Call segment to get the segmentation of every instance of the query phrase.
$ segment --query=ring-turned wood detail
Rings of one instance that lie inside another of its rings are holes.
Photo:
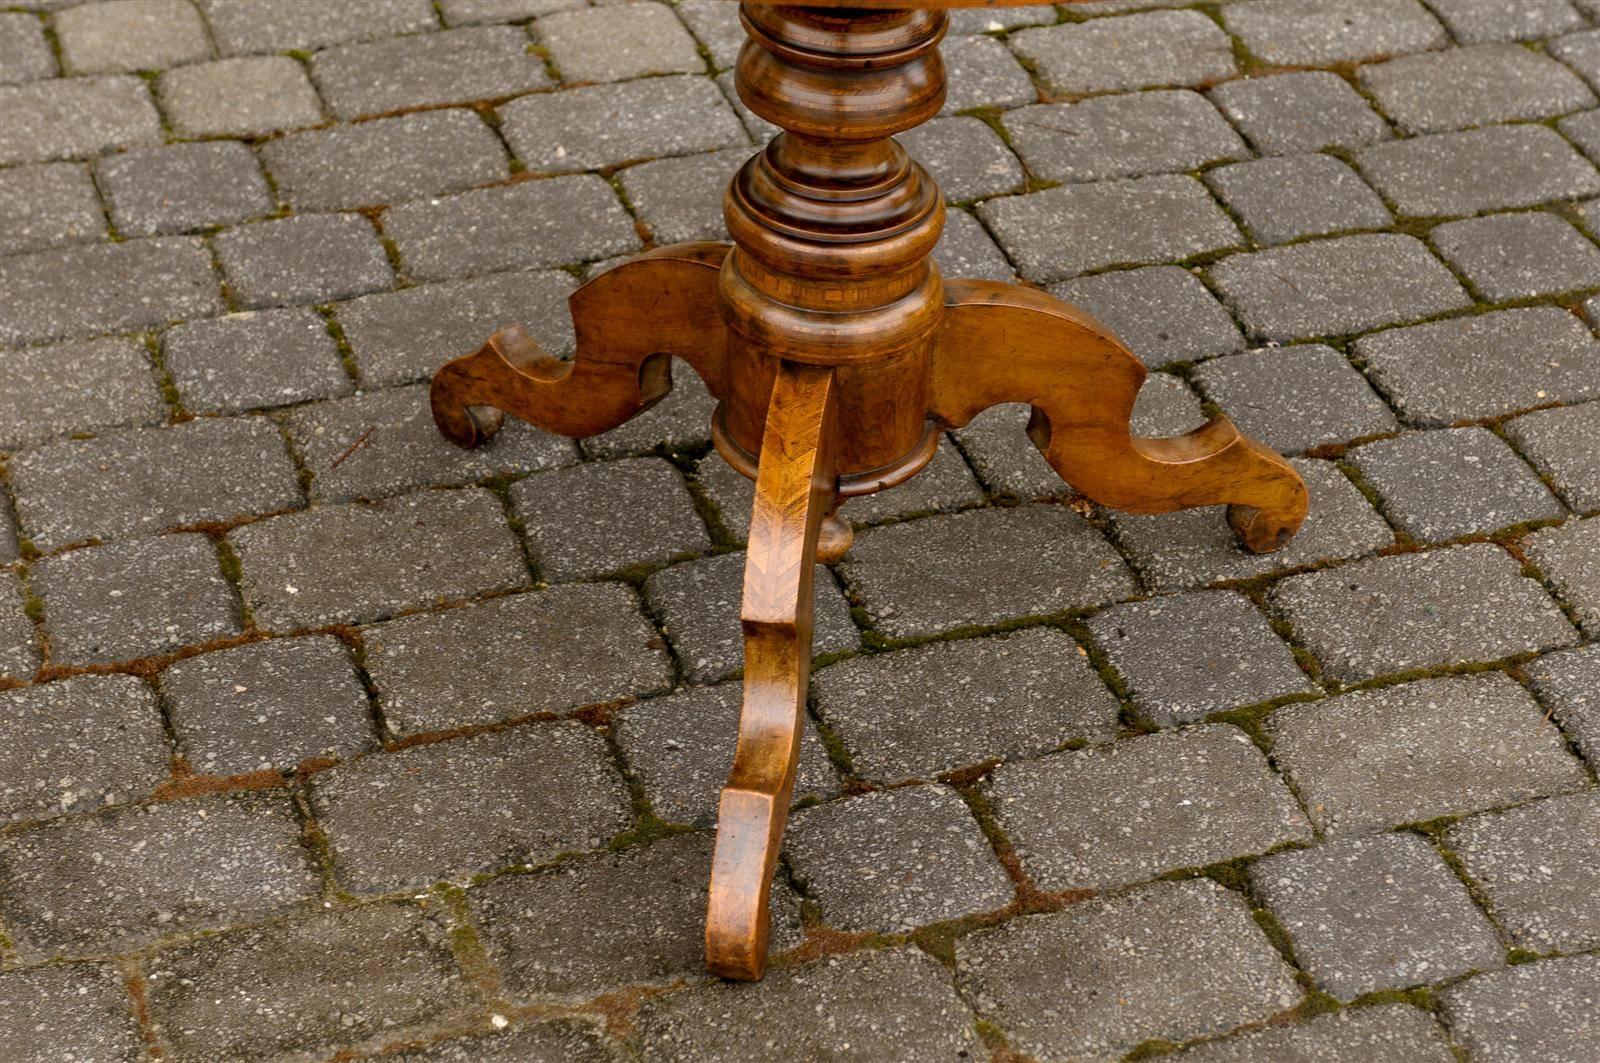
[[[1027,287],[990,282],[943,280],[929,257],[944,227],[944,200],[931,177],[892,138],[939,113],[946,81],[938,47],[955,0],[910,0],[923,10],[744,3],[741,14],[749,37],[736,67],[739,93],[751,110],[784,130],[733,179],[723,201],[732,244],[684,244],[648,252],[597,276],[570,297],[578,345],[570,363],[550,358],[518,327],[502,329],[480,351],[446,364],[433,378],[433,415],[445,436],[468,447],[489,438],[506,412],[554,432],[583,437],[617,426],[669,391],[671,357],[689,362],[718,401],[711,431],[720,454],[756,483],[741,616],[745,639],[744,703],[735,762],[721,800],[706,930],[707,966],[727,978],[760,979],[767,962],[768,894],[791,798],[810,666],[813,566],[847,550],[851,532],[835,513],[843,500],[903,483],[930,460],[941,434],[997,403],[1027,402],[1033,411],[1028,433],[1057,472],[1083,495],[1115,509],[1148,514],[1223,503],[1243,546],[1259,553],[1279,548],[1306,516],[1307,490],[1291,466],[1220,417],[1182,437],[1152,440],[1133,436],[1128,423],[1146,370],[1124,345],[1084,312]]]

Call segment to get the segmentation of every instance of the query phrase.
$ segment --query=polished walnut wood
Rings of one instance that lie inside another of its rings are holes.
[[[739,171],[724,197],[731,244],[684,244],[652,250],[597,276],[570,297],[578,350],[570,363],[548,357],[517,325],[497,332],[481,350],[442,366],[431,386],[435,420],[446,437],[468,447],[492,436],[505,412],[571,437],[602,433],[650,406],[670,389],[673,357],[693,367],[718,401],[711,431],[720,454],[756,482],[741,615],[745,641],[744,704],[734,765],[721,800],[706,927],[707,966],[726,978],[759,979],[766,965],[769,891],[792,793],[810,672],[813,563],[839,557],[851,540],[835,511],[846,499],[903,483],[930,461],[941,434],[1000,402],[1031,405],[1030,436],[1057,472],[1080,493],[1111,508],[1148,514],[1222,503],[1244,547],[1259,552],[1276,549],[1295,533],[1306,515],[1307,490],[1290,465],[1219,417],[1192,433],[1169,439],[1136,438],[1128,424],[1146,370],[1124,345],[1086,313],[1030,288],[982,281],[944,281],[929,257],[943,229],[945,206],[935,182],[892,138],[940,112],[946,79],[938,48],[949,17],[938,8],[983,4],[920,0],[918,9],[871,10],[859,0],[842,11],[815,0],[804,7],[747,2],[741,12],[749,38],[739,58],[736,84],[749,108],[785,130]]]

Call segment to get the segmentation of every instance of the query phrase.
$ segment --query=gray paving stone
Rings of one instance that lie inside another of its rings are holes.
[[[1209,268],[1209,277],[1242,320],[1247,332],[1257,340],[1278,341],[1354,333],[1470,306],[1468,295],[1416,237],[1392,233],[1373,233],[1341,237],[1233,256]]]
[[[673,674],[664,646],[641,614],[638,600],[629,589],[615,584],[560,586],[532,594],[518,594],[439,613],[409,617],[373,626],[365,631],[365,660],[389,734],[394,737],[494,723],[534,714],[564,713],[575,708],[660,693],[669,688]]]
[[[12,86],[0,85],[0,165],[15,163],[89,157],[117,149],[160,144],[162,137],[160,119],[143,81],[130,75],[92,78],[50,79]]]
[[[1283,548],[1269,555],[1255,555],[1242,551],[1225,520],[1223,507],[1210,507],[1160,515],[1111,514],[1119,542],[1149,587],[1157,592],[1204,586],[1220,580],[1243,580],[1299,566],[1359,557],[1394,544],[1393,531],[1332,462],[1297,458],[1292,463],[1305,481],[1310,495],[1309,515],[1300,532]]]
[[[1409,424],[1428,427],[1445,425],[1465,419],[1494,417],[1556,402],[1577,402],[1600,396],[1600,345],[1579,318],[1553,306],[1508,310],[1380,333],[1358,339],[1352,349],[1357,358],[1366,363],[1369,377]]]
[[[977,1058],[983,1052],[968,1006],[958,997],[937,961],[913,947],[859,952],[772,972],[760,986],[719,983],[651,1000],[641,1012],[641,1044],[648,1059],[731,1063],[748,1059],[753,1040],[768,1033],[760,1048],[806,1058],[912,1063],[919,1060]]]
[[[516,514],[524,523],[531,553],[544,578],[556,582],[597,577],[642,565],[653,565],[708,551],[712,544],[680,474],[665,460],[653,457],[585,464],[532,475],[511,487],[510,498]],[[618,523],[614,516],[625,512],[651,513],[649,521]]]
[[[715,69],[725,70],[734,67],[746,36],[738,16],[739,10],[717,0],[678,0],[677,14],[710,55]],[[573,3],[572,8],[581,4]]]
[[[197,8],[186,0],[101,0],[64,9],[52,19],[66,74],[73,75],[154,70],[209,59],[212,54],[211,43]]]
[[[945,229],[931,256],[944,277],[951,279],[982,279],[1012,282],[1016,277],[1010,262],[977,219],[963,209],[953,208],[947,212]]]
[[[1228,36],[1198,11],[1152,11],[1123,17],[1019,30],[1010,37],[1011,48],[1022,58],[1035,64],[1040,77],[1056,92],[1073,94],[1179,85],[1199,85],[1234,75],[1237,71]]]
[[[349,654],[338,640],[327,635],[301,639],[271,640],[188,658],[165,668],[158,680],[179,753],[196,774],[226,776],[270,769],[289,772],[307,761],[344,758],[374,749],[377,744],[365,689],[353,669]]]
[[[1311,66],[1358,61],[1444,47],[1450,42],[1442,26],[1415,0],[1345,0],[1333,7],[1314,0],[1255,1],[1230,5],[1222,12],[1225,28],[1239,37],[1252,56],[1269,64]]]
[[[552,86],[542,58],[533,52],[523,29],[507,26],[483,26],[337,46],[317,53],[311,61],[312,76],[332,112],[342,120],[373,116],[404,109],[497,99]]]
[[[166,408],[156,384],[148,351],[135,340],[107,338],[94,340],[4,351],[0,363],[5,385],[0,387],[0,447],[14,449],[71,433],[127,424],[153,424],[165,418]]]
[[[891,653],[860,657],[824,668],[813,676],[811,686],[817,711],[848,751],[854,774],[881,783],[930,777],[990,760],[1048,753],[1071,741],[1108,741],[1117,731],[1118,703],[1096,676],[1082,651],[1066,634],[1044,628],[993,638],[942,643]]]
[[[347,298],[391,287],[395,277],[383,247],[367,218],[354,214],[303,215],[232,229],[216,238],[214,247],[235,298],[246,309]]]
[[[1600,519],[1574,520],[1564,525],[1544,529],[1525,539],[1526,555],[1549,579],[1562,599],[1572,607],[1583,631],[1591,637],[1600,634]]]
[[[648,158],[682,155],[747,144],[747,137],[737,117],[714,83],[705,78],[681,76],[575,89],[563,93],[530,94],[501,108],[503,135],[530,172],[559,174],[608,167]]]
[[[1281,453],[1296,454],[1317,447],[1395,431],[1399,426],[1393,414],[1358,371],[1340,353],[1324,345],[1310,344],[1257,350],[1208,362],[1194,369],[1192,377],[1209,399],[1214,400],[1244,433]]]
[[[1188,172],[1213,163],[1250,158],[1249,149],[1213,106],[1200,95],[1187,89],[1090,98],[1083,102],[1042,104],[1007,112],[1002,119],[1016,149],[1035,177],[1058,181],[1082,182],[1166,172]]]
[[[21,585],[16,573],[0,570],[0,679],[28,680],[38,669],[40,661],[33,624],[26,614]]]
[[[1444,1018],[1456,1040],[1470,1051],[1474,1059],[1490,1063],[1513,1063],[1533,1058],[1548,1063],[1583,1063],[1592,1053],[1596,1032],[1594,1000],[1600,989],[1600,957],[1586,956],[1545,961],[1475,978],[1445,991],[1442,997]]]
[[[158,952],[148,962],[148,996],[152,1017],[175,1060],[188,1063],[225,1059],[260,1060],[291,1053],[328,1053],[378,1040],[393,1041],[410,1029],[465,1018],[471,1001],[466,982],[453,961],[446,930],[428,915],[411,907],[385,904],[325,913],[207,937]]]
[[[1296,704],[1278,709],[1263,724],[1273,739],[1273,758],[1301,797],[1318,827],[1329,836],[1372,834],[1400,824],[1470,813],[1587,787],[1586,775],[1533,698],[1505,674],[1493,673],[1474,677],[1446,677],[1345,694],[1320,702]]]
[[[895,932],[1003,908],[1012,902],[1015,889],[963,799],[955,791],[935,783],[863,794],[795,813],[785,840],[785,856],[798,885],[820,905],[825,923],[844,930]]]
[[[314,776],[310,791],[313,809],[333,849],[336,876],[343,887],[359,894],[419,888],[439,879],[456,879],[510,865],[541,865],[564,853],[597,849],[634,822],[627,791],[597,733],[575,722],[543,723],[359,758]]]
[[[437,19],[429,0],[347,0],[338,4],[281,3],[276,0],[202,0],[203,9],[221,51],[227,55],[298,50],[310,51],[331,45],[436,28]]]
[[[105,218],[93,183],[83,166],[68,163],[17,166],[0,170],[0,255],[10,255],[104,237],[107,232]],[[0,15],[0,26],[4,25],[4,19],[13,16]]]
[[[1115,334],[1151,368],[1175,361],[1194,361],[1244,349],[1244,339],[1226,310],[1192,273],[1176,266],[1157,266],[1134,270],[1116,271],[1062,282],[1050,288],[1051,294],[1085,310]]]
[[[505,991],[514,997],[578,1002],[619,986],[668,983],[704,971],[704,922],[712,841],[709,832],[665,837],[645,846],[566,861],[535,875],[504,875],[469,892],[470,909],[481,930],[488,955],[500,970]],[[779,952],[799,942],[797,899],[781,882],[772,888],[772,952]]]
[[[1196,721],[1216,712],[1315,690],[1265,618],[1247,598],[1229,590],[1159,598],[1116,606],[1093,616],[1087,623],[1091,635],[1126,682],[1135,707],[1145,717],[1163,726]]]
[[[1035,102],[1038,94],[1027,72],[1003,42],[988,37],[951,35],[940,46],[947,73],[947,95],[942,114],[949,115],[980,108],[1005,109]]]
[[[269,214],[276,208],[252,152],[242,143],[224,142],[178,144],[161,148],[137,150],[99,160],[96,171],[110,207],[111,217],[120,235],[144,236],[187,231],[227,223],[243,221]]]
[[[53,1063],[65,1059],[103,1060],[107,1063],[136,1063],[146,1057],[143,1037],[122,977],[116,966],[108,962],[37,967],[0,975],[0,1038],[14,1054],[13,1063]]]
[[[1535,212],[1469,219],[1440,225],[1430,233],[1430,240],[1442,256],[1461,271],[1480,298],[1495,303],[1600,286],[1600,249],[1568,223],[1551,214]]]
[[[512,323],[524,323],[548,353],[559,357],[571,354],[574,339],[565,301],[576,285],[570,275],[559,271],[502,274],[473,280],[427,285],[367,296],[336,306],[335,315],[352,350],[364,385],[380,387],[426,379],[448,359],[475,351],[498,329]]]
[[[3,492],[0,492],[0,561],[8,564],[17,559],[19,552],[15,522],[11,504]]]
[[[952,36],[987,33],[1036,25],[1049,25],[1055,21],[1054,12],[1046,5],[1034,5],[1017,8],[967,11],[955,10],[950,12],[949,32]]]
[[[345,501],[386,496],[432,485],[453,486],[503,474],[524,473],[572,464],[579,458],[572,441],[543,432],[514,418],[488,444],[469,450],[453,445],[440,434],[432,419],[427,386],[419,385],[358,394],[349,398],[299,407],[289,413],[284,423],[302,460],[312,475],[311,494],[314,501]]]
[[[46,558],[31,569],[30,582],[45,604],[45,631],[50,640],[53,663],[75,665],[116,662],[169,653],[182,647],[236,634],[241,630],[236,595],[220,571],[214,546],[201,534],[183,534],[85,548]]]
[[[1377,195],[1345,163],[1327,155],[1309,154],[1264,159],[1217,168],[1205,174],[1205,182],[1239,218],[1258,244],[1265,246],[1286,243],[1306,237],[1327,235],[1344,231],[1384,228],[1392,225],[1394,219]]]
[[[1487,895],[1495,915],[1515,946],[1539,952],[1579,952],[1600,945],[1600,803],[1591,792],[1553,798],[1506,812],[1470,818],[1451,828],[1446,842]]]
[[[407,273],[415,280],[442,280],[460,276],[515,269],[532,269],[603,258],[640,249],[642,245],[630,218],[607,183],[595,175],[578,175],[546,181],[532,181],[411,203],[387,211],[384,230],[397,244]]]
[[[241,557],[241,591],[261,629],[281,631],[339,623],[364,623],[450,599],[521,587],[528,582],[524,559],[496,498],[476,488],[458,491],[429,491],[368,505],[351,504],[319,507],[300,513],[269,518],[230,532],[228,540]]]
[[[167,324],[177,319],[215,314],[223,309],[209,254],[197,238],[166,237],[46,251],[0,260],[0,288],[9,294],[0,311],[0,344],[17,344]]]
[[[1254,923],[1243,898],[1205,878],[1182,882],[1160,883],[1113,898],[1086,901],[1052,914],[1025,917],[965,937],[956,943],[957,980],[982,1016],[1002,1027],[1012,1049],[1049,1059],[1114,1058],[1146,1040],[1182,1041],[1262,1020],[1296,1005],[1302,997],[1291,972]]]
[[[192,800],[126,807],[94,816],[64,818],[10,835],[0,850],[0,907],[17,948],[31,956],[129,951],[166,935],[259,921],[318,897],[320,880],[302,843],[300,826],[287,793],[217,794]]]
[[[1549,654],[1528,663],[1524,668],[1539,698],[1550,707],[1551,713],[1576,746],[1592,764],[1600,755],[1600,647],[1590,646]]]
[[[573,1018],[543,1020],[482,1036],[464,1037],[388,1057],[392,1063],[621,1063],[628,1058],[604,1032],[599,1023]]]
[[[1133,578],[1112,549],[1091,526],[1063,506],[1036,504],[1013,509],[985,509],[925,519],[864,532],[839,567],[853,597],[863,604],[874,626],[893,638],[915,638],[972,626],[992,625],[1025,617],[1050,615],[1126,597],[1137,591]]]
[[[1285,155],[1334,147],[1353,149],[1393,138],[1388,126],[1344,79],[1328,71],[1306,71],[1228,81],[1209,91],[1208,96],[1258,152],[1267,155]]]
[[[999,767],[986,787],[1001,830],[1012,840],[1026,874],[1043,890],[1105,889],[1147,880],[1172,869],[1194,867],[1254,855],[1286,843],[1312,841],[1311,826],[1293,797],[1245,733],[1231,726],[1208,725],[1177,733],[1158,734]]]
[[[1592,441],[1600,438],[1600,402],[1534,412],[1507,422],[1505,430],[1519,451],[1546,477],[1569,507],[1580,513],[1600,512],[1600,468],[1593,460]]]
[[[724,554],[674,565],[651,575],[644,584],[645,595],[675,651],[686,678],[693,683],[716,682],[743,670],[742,633],[738,617],[741,606],[745,555],[741,552]],[[853,651],[860,647],[860,635],[850,617],[849,604],[832,575],[823,567],[814,572],[814,619],[813,652],[817,657]]]
[[[935,119],[897,137],[913,158],[921,162],[937,181],[947,200],[966,201],[1019,191],[1023,187],[1025,176],[1022,165],[996,133],[983,120],[968,116],[949,116]]]
[[[463,109],[447,109],[297,133],[263,144],[261,154],[282,198],[299,210],[336,210],[402,202],[427,196],[460,191],[502,180],[509,175],[508,157],[498,138],[476,113]]]
[[[1400,214],[1413,216],[1468,215],[1488,210],[1523,207],[1558,199],[1568,199],[1600,192],[1600,174],[1555,131],[1532,123],[1413,138],[1369,147],[1354,157],[1363,175]]]
[[[691,689],[627,706],[615,718],[613,729],[632,777],[639,783],[653,813],[663,821],[707,827],[715,824],[720,793],[733,763],[742,701],[742,684],[734,682],[711,687]],[[805,721],[793,800],[829,799],[839,795],[840,781],[809,717]]]
[[[1457,41],[1463,44],[1537,39],[1587,27],[1586,21],[1564,0],[1429,0],[1429,5]]]
[[[722,212],[722,200],[730,179],[752,154],[750,147],[741,145],[715,152],[660,159],[625,169],[617,175],[634,210],[650,229],[656,241],[661,244],[701,240],[728,240]]]
[[[1423,542],[1441,541],[1475,533],[1486,533],[1532,520],[1560,519],[1566,512],[1527,464],[1503,441],[1485,428],[1461,428],[1407,434],[1361,446],[1348,455],[1367,483],[1376,490],[1387,517],[1402,531]]]
[[[1197,180],[1183,175],[1158,175],[1146,177],[1054,188],[1024,196],[1002,198],[983,203],[977,210],[1026,278],[1043,283],[1113,266],[1142,265],[1181,259],[1242,246],[1242,236]]]
[[[586,456],[598,460],[654,454],[661,449],[679,452],[706,446],[711,442],[710,427],[717,400],[713,398],[696,372],[680,360],[672,365],[673,387],[666,396],[655,405],[616,428],[581,440],[578,445]]]
[[[1409,56],[1362,68],[1358,75],[1362,86],[1402,132],[1413,134],[1442,132],[1501,121],[1540,119],[1595,106],[1597,98],[1577,76],[1552,58],[1515,44],[1488,44],[1423,55]]]
[[[14,456],[9,466],[21,526],[39,550],[48,552],[76,542],[154,535],[174,527],[232,520],[242,515],[297,508],[304,504],[295,469],[278,428],[265,418],[205,418],[168,428],[149,428],[117,433],[86,441],[64,441]]]
[[[1586,111],[1560,119],[1556,124],[1557,128],[1581,150],[1591,160],[1595,159],[1600,152],[1600,111]],[[1600,32],[1595,32],[1596,59],[1600,59]],[[1586,219],[1584,225],[1592,231],[1593,227]],[[1600,65],[1597,65],[1597,73],[1600,73]]]
[[[297,308],[246,312],[182,324],[167,331],[162,338],[163,361],[187,410],[203,413],[234,412],[348,395],[354,387],[324,320],[310,309]]]
[[[706,72],[695,42],[669,6],[654,2],[597,7],[579,7],[543,15],[533,29],[565,82],[609,82],[660,74]]]
[[[285,55],[227,59],[168,70],[157,80],[157,96],[175,134],[188,137],[231,136],[257,137],[323,123],[323,111],[317,96],[301,64]]]
[[[1323,1014],[1297,1025],[1251,1031],[1222,1040],[1205,1042],[1176,1056],[1185,1063],[1451,1063],[1456,1058],[1437,1021],[1419,1009],[1402,1004],[1386,1004]]]
[[[122,803],[144,795],[170,776],[169,750],[155,696],[146,683],[127,675],[85,675],[0,693],[5,712],[0,718],[0,767],[4,785],[0,787],[0,818],[8,822],[44,818]]]
[[[1473,971],[1502,967],[1505,953],[1494,929],[1432,845],[1418,834],[1403,832],[1370,838],[1343,839],[1313,849],[1271,855],[1251,866],[1250,882],[1292,939],[1296,957],[1321,988],[1346,1001],[1373,991],[1439,982]]]
[[[1424,553],[1375,558],[1332,569],[1293,576],[1276,585],[1271,596],[1274,607],[1285,615],[1331,679],[1353,681],[1440,665],[1485,661],[1573,644],[1576,633],[1536,582],[1521,575],[1516,559],[1493,545],[1478,542]]]
[[[1600,32],[1586,30],[1582,32],[1575,32],[1546,43],[1545,51],[1558,59],[1579,74],[1592,89],[1600,78]],[[1564,130],[1569,123],[1584,122],[1584,115],[1579,115],[1559,123]],[[1592,127],[1592,120],[1585,123]]]
[[[0,13],[0,84],[23,82],[37,79],[54,77],[57,73],[56,59],[43,33],[43,23],[34,15],[23,12]]]

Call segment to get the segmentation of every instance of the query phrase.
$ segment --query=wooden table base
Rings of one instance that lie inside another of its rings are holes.
[[[733,244],[690,243],[651,250],[594,278],[570,297],[578,351],[570,363],[547,356],[518,325],[497,332],[481,350],[443,365],[432,381],[433,412],[441,432],[463,447],[480,444],[498,428],[503,411],[557,433],[580,438],[614,428],[660,399],[671,388],[671,358],[689,363],[719,402],[713,428],[718,451],[756,482],[741,615],[745,646],[744,702],[735,761],[721,799],[706,931],[707,966],[727,978],[760,979],[766,964],[769,892],[792,794],[810,671],[813,562],[840,557],[852,536],[833,512],[845,498],[888,488],[914,475],[931,457],[940,434],[999,402],[1031,404],[1030,436],[1062,478],[1087,497],[1115,509],[1148,514],[1222,503],[1245,548],[1270,552],[1296,533],[1307,511],[1307,489],[1290,465],[1219,417],[1183,437],[1134,438],[1128,422],[1146,370],[1125,346],[1087,314],[1033,289],[988,281],[944,281],[928,258],[943,229],[945,205],[935,183],[891,137],[938,114],[944,99],[944,72],[937,48],[948,17],[938,10],[837,10],[745,3],[742,14],[749,37],[738,62],[738,91],[752,110],[785,130],[739,172],[724,199]]]

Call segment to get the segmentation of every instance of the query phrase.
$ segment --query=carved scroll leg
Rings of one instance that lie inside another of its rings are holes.
[[[480,350],[447,363],[435,373],[430,394],[434,418],[441,433],[459,445],[472,448],[493,436],[507,412],[550,432],[575,437],[589,436],[616,427],[663,397],[671,388],[671,355],[685,358],[702,377],[715,397],[721,395],[726,343],[716,292],[717,276],[729,247],[724,244],[680,244],[648,252],[601,274],[574,292],[569,301],[576,337],[576,356],[569,362],[548,356],[519,324],[497,331]]]
[[[1309,500],[1303,481],[1286,459],[1239,433],[1229,419],[1220,416],[1189,434],[1167,439],[1134,438],[1130,428],[1133,406],[1146,374],[1143,365],[1109,331],[1082,311],[1040,292],[995,282],[965,281],[947,284],[947,323],[933,360],[933,417],[955,428],[997,403],[1028,402],[1034,409],[1028,433],[1060,476],[1083,494],[1111,508],[1138,513],[1156,513],[1226,503],[1230,522],[1246,548],[1262,554],[1280,548],[1302,525]]]
[[[769,929],[769,891],[792,798],[808,684],[812,638],[812,581],[821,523],[834,502],[836,483],[832,456],[834,428],[833,369],[783,363],[774,386],[763,440],[749,540],[741,618],[745,644],[744,700],[735,760],[721,797],[706,926],[707,966],[715,975],[755,981],[765,973]]]

